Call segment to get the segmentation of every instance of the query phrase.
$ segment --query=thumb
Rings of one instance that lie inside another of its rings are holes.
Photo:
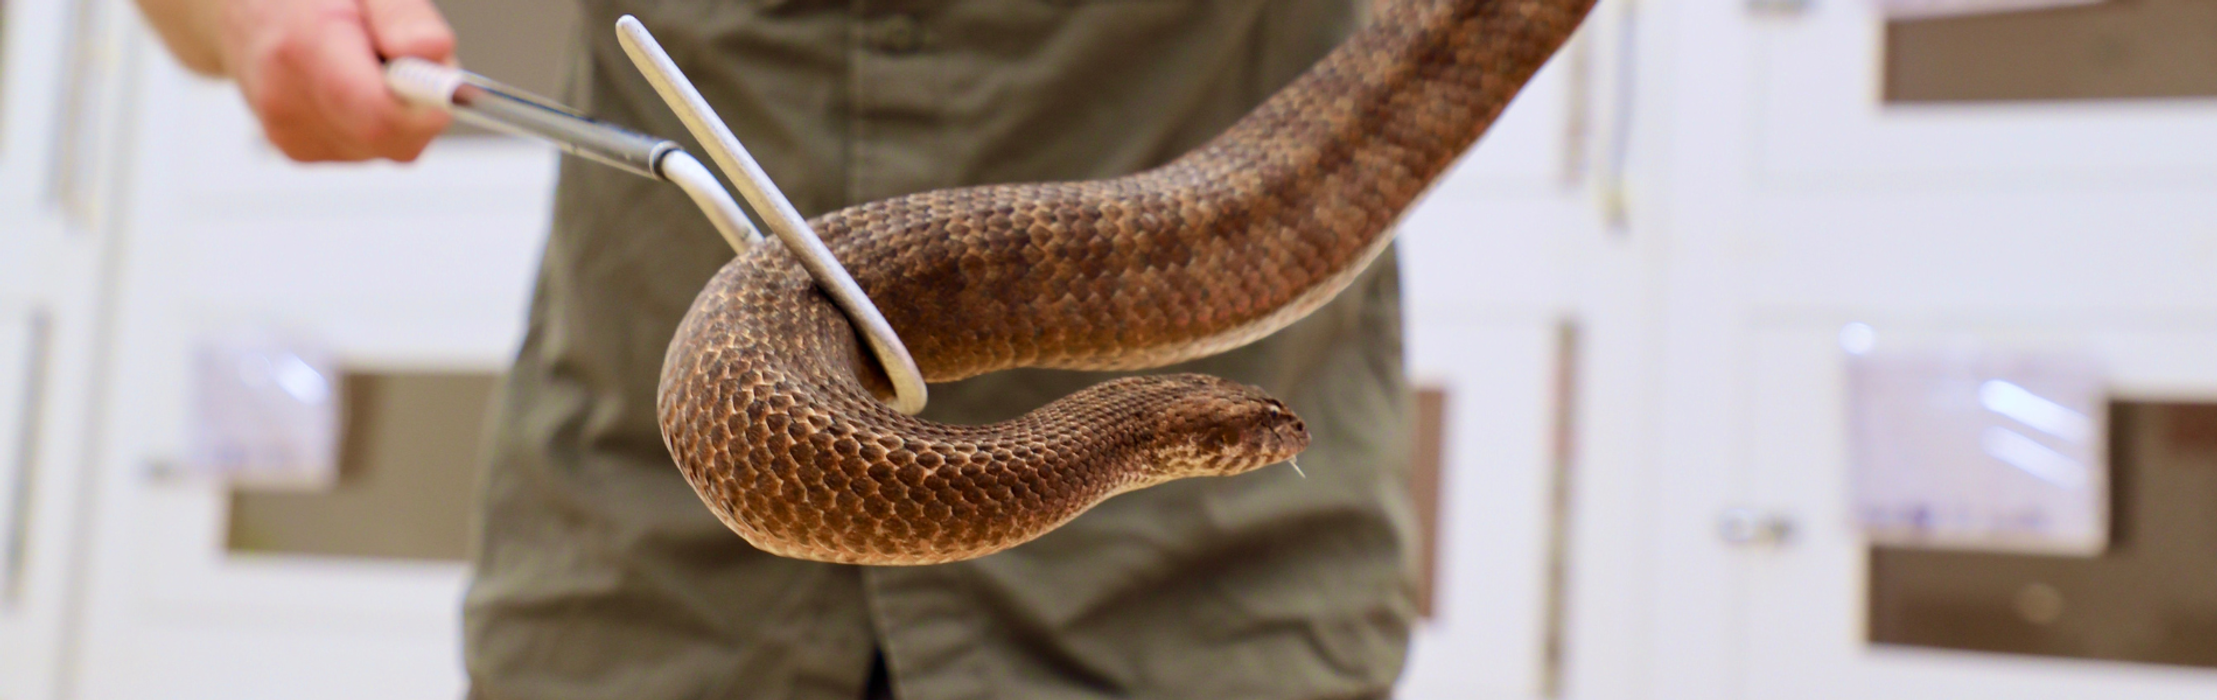
[[[361,0],[362,5],[374,46],[381,57],[389,59],[405,56],[421,58],[442,63],[451,63],[455,42],[453,31],[430,0]]]

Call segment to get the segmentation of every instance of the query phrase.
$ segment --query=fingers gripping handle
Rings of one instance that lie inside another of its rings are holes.
[[[387,87],[407,102],[451,111],[457,118],[481,127],[551,141],[566,151],[644,176],[659,178],[658,164],[664,156],[679,149],[675,143],[597,121],[552,102],[460,69],[414,57],[402,57],[387,62],[385,72]]]
[[[404,101],[417,105],[447,109],[451,108],[455,92],[465,81],[462,70],[415,57],[403,57],[388,61],[385,65],[385,81],[388,88]]]
[[[671,141],[632,132],[588,117],[458,68],[406,56],[386,63],[385,77],[388,88],[405,101],[452,112],[459,118],[485,128],[546,140],[569,152],[648,177],[669,180],[693,198],[735,252],[761,240],[761,236],[740,208],[709,171]]]

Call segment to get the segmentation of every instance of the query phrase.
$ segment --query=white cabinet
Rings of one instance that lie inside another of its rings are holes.
[[[1645,487],[1644,602],[1635,604],[1640,650],[1618,670],[1640,677],[1627,691],[1590,697],[1719,698],[1964,698],[2205,697],[2217,692],[2217,671],[1895,647],[1869,643],[1867,546],[1850,517],[1844,358],[1837,335],[1847,321],[1871,323],[1881,338],[1984,338],[2012,348],[2090,352],[2110,365],[2119,397],[2217,400],[2217,286],[2207,272],[2217,259],[2217,230],[2208,226],[2217,198],[2217,101],[2195,99],[1889,106],[1881,103],[1882,24],[1869,1],[1817,0],[1798,13],[1756,12],[1743,3],[1647,2],[1637,135],[1632,236],[1659,240],[1645,317],[1657,329],[1649,372],[1598,400],[1638,402],[1653,431],[1587,439],[1631,440],[1646,450],[1637,472]],[[1767,522],[1790,526],[1782,541],[1760,536]]]
[[[1740,564],[1744,580],[1744,697],[1820,700],[1856,698],[2206,698],[2217,688],[2217,670],[1877,646],[1866,643],[1866,543],[1854,529],[1847,503],[1846,377],[1837,324],[1812,320],[1757,324],[1748,335],[1751,390],[1744,411],[1749,421],[1745,478],[1747,502],[1792,516],[1796,532],[1785,545],[1747,549]],[[2217,400],[2217,323],[2204,323],[2160,331],[2128,322],[1991,327],[1986,336],[2073,346],[2092,353],[2110,369],[2120,399]],[[1894,324],[1894,335],[1915,337],[1962,332],[1954,325]]]
[[[1481,697],[1542,698],[1557,680],[1548,647],[1559,632],[1549,614],[1561,603],[1552,592],[1552,549],[1561,543],[1554,496],[1560,454],[1554,439],[1558,415],[1557,377],[1565,336],[1557,323],[1543,319],[1456,322],[1433,318],[1411,320],[1408,350],[1411,368],[1427,387],[1445,392],[1442,458],[1438,489],[1437,541],[1433,543],[1433,610],[1420,626],[1398,695],[1412,699]]]
[[[84,394],[94,375],[102,285],[101,267],[110,233],[95,212],[106,191],[102,184],[111,153],[99,138],[98,120],[85,115],[103,107],[115,46],[101,30],[99,3],[73,3],[60,0],[17,0],[0,4],[0,698],[47,698],[60,691],[81,573],[83,470],[92,404]]]
[[[1969,181],[2103,188],[2178,181],[2217,172],[2217,99],[2132,100],[2064,103],[1883,105],[1884,24],[1871,0],[1811,0],[1802,11],[1782,16],[1747,16],[1730,24],[1686,28],[1682,38],[1699,41],[1727,33],[1746,33],[1755,48],[1738,70],[1703,78],[1720,81],[1752,80],[1748,106],[1756,113],[1754,162],[1767,185],[1786,187],[1927,188],[1954,189]],[[1722,102],[1715,109],[1742,109]]]
[[[551,149],[506,138],[457,138],[435,144],[417,165],[305,166],[290,164],[263,142],[232,86],[185,75],[146,34],[138,34],[133,119],[124,127],[135,146],[117,258],[108,379],[98,385],[103,404],[101,448],[92,460],[96,508],[75,664],[76,698],[299,697],[304,691],[321,698],[454,697],[461,692],[459,601],[467,575],[461,562],[237,552],[226,541],[230,489],[215,483],[161,473],[186,452],[193,352],[204,337],[236,327],[269,327],[310,339],[335,353],[347,369],[499,372],[521,336],[532,275],[550,215],[555,156]]]
[[[1414,384],[1444,394],[1432,556],[1432,612],[1419,625],[1398,695],[1406,699],[1553,697],[1568,670],[1558,665],[1564,605],[1556,557],[1569,546],[1559,493],[1567,446],[1558,441],[1570,398],[1561,394],[1578,339],[1589,330],[1578,321],[1583,297],[1577,288],[1586,257],[1608,241],[1589,181],[1593,38],[1589,31],[1541,71],[1473,151],[1404,219],[1399,234],[1409,369]]]
[[[19,299],[0,300],[0,692],[13,696],[47,692],[53,681],[54,649],[61,639],[62,603],[56,576],[66,568],[66,557],[57,556],[55,544],[66,544],[66,538],[49,537],[51,527],[67,522],[39,516],[44,507],[51,508],[58,492],[67,493],[66,483],[57,488],[54,476],[41,462],[47,405],[45,383],[49,378],[47,358],[52,338],[49,318]]]

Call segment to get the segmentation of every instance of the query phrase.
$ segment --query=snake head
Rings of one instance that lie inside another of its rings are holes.
[[[1305,449],[1310,441],[1304,422],[1284,404],[1255,387],[1204,375],[1175,375],[1170,378],[1184,385],[1157,415],[1163,422],[1156,434],[1161,441],[1151,476],[1162,481],[1199,476],[1228,476],[1289,460]]]

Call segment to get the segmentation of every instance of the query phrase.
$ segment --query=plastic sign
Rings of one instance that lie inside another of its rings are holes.
[[[190,448],[181,466],[190,475],[220,479],[240,487],[286,489],[320,489],[336,483],[341,412],[339,375],[332,357],[315,345],[269,333],[245,332],[202,338],[193,361]]]
[[[2098,361],[2080,355],[1969,350],[1883,351],[1872,349],[1868,327],[1856,323],[1842,333],[1842,347],[1848,351],[1850,456],[1856,515],[1869,539],[1882,544],[2086,555],[2099,554],[2108,544],[2109,504],[2105,378]]]

